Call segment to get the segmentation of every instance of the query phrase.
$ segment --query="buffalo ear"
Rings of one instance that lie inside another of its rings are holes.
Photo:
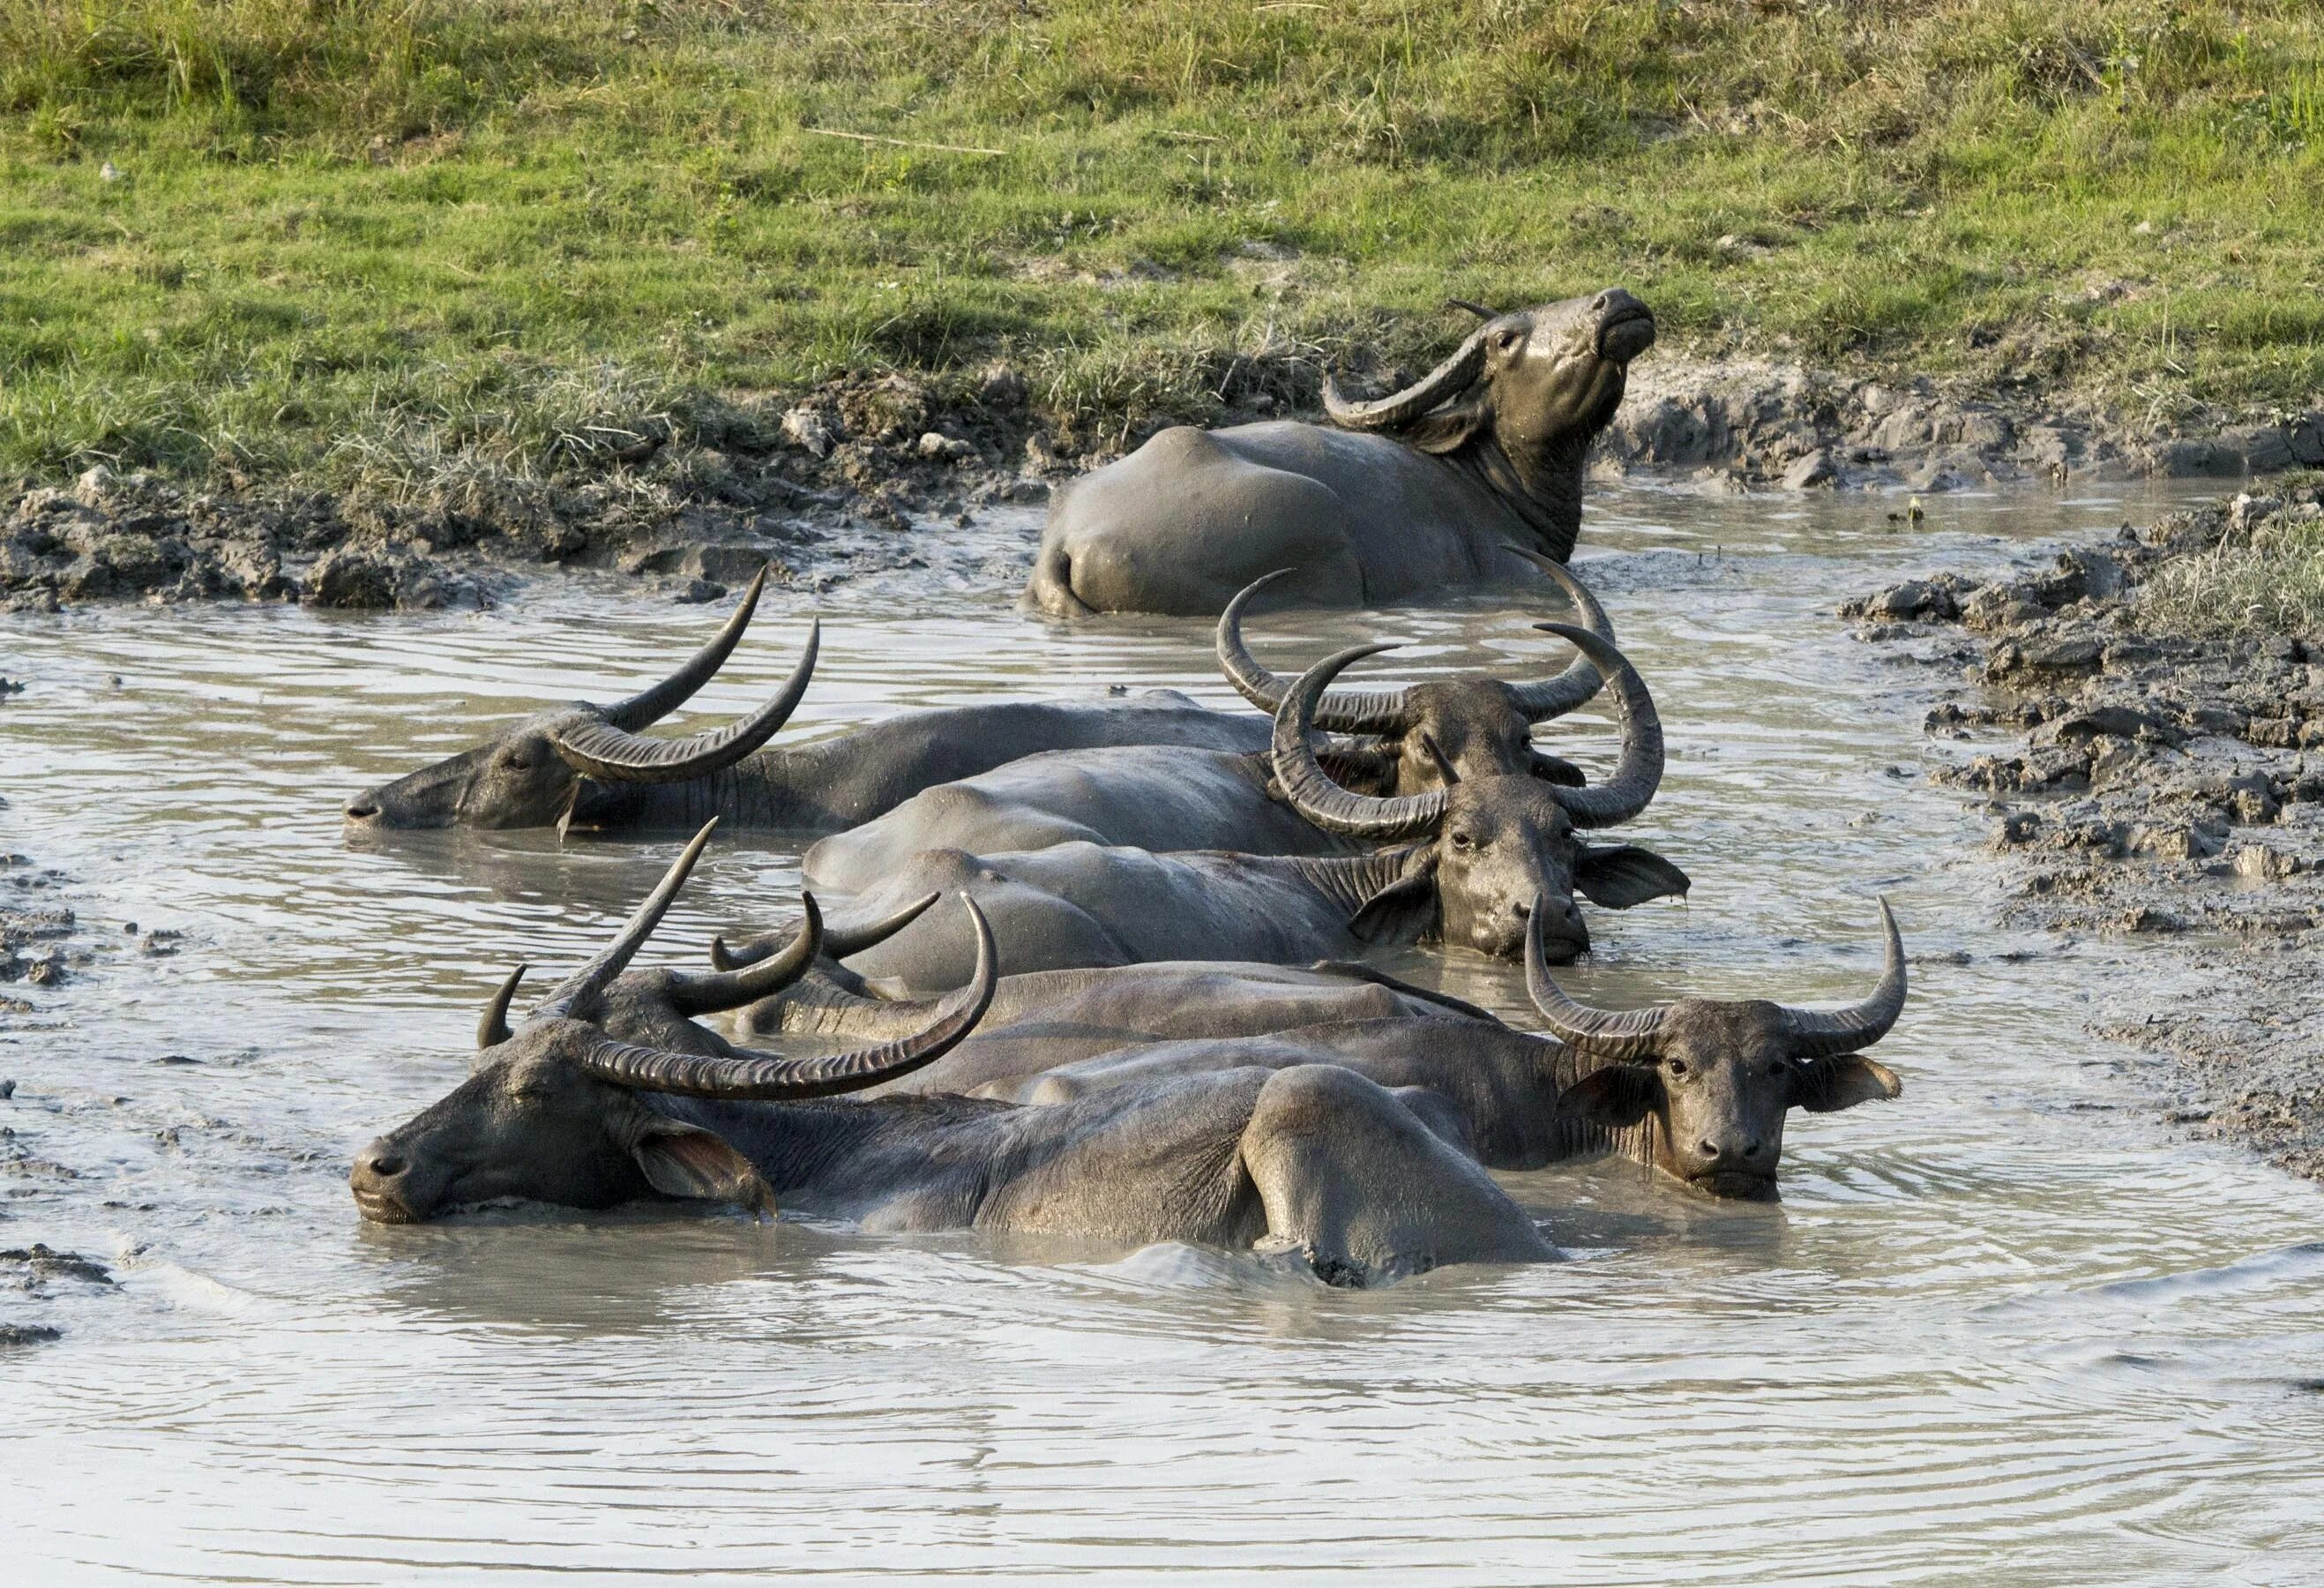
[[[749,1160],[714,1131],[661,1120],[643,1131],[631,1150],[649,1183],[666,1196],[735,1204],[762,1214],[773,1211],[773,1196]]]
[[[1430,454],[1448,454],[1467,444],[1488,420],[1488,411],[1481,402],[1469,402],[1429,413],[1388,433],[1406,444]]]
[[[1350,930],[1359,940],[1370,943],[1408,941],[1426,936],[1435,926],[1440,908],[1434,860],[1416,866],[1366,900],[1349,920]]]
[[[1648,1066],[1624,1062],[1603,1066],[1563,1090],[1556,1103],[1559,1111],[1607,1130],[1625,1129],[1636,1125],[1663,1104],[1664,1095],[1660,1076]]]
[[[1901,1080],[1887,1067],[1859,1054],[1805,1060],[1797,1069],[1794,1094],[1794,1103],[1812,1113],[1838,1112],[1867,1102],[1893,1099],[1901,1094]]]
[[[1587,776],[1579,766],[1561,757],[1536,749],[1531,752],[1531,773],[1535,778],[1554,786],[1582,788],[1587,785]]]
[[[1611,909],[1625,909],[1665,895],[1685,896],[1692,882],[1677,866],[1644,847],[1626,845],[1584,847],[1576,860],[1573,874],[1575,889],[1596,904]]]

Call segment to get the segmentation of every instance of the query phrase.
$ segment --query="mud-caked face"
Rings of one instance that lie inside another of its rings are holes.
[[[555,826],[567,810],[581,776],[558,749],[558,734],[598,719],[593,708],[578,705],[530,716],[497,734],[490,743],[355,796],[344,808],[345,823],[352,830],[396,830],[463,826],[494,829]]]
[[[1533,452],[1563,442],[1585,442],[1609,422],[1624,394],[1628,365],[1654,344],[1656,333],[1653,314],[1633,295],[1617,287],[1593,295],[1499,317],[1485,328],[1484,365],[1495,432],[1507,447]]]
[[[1443,940],[1499,956],[1514,957],[1522,953],[1529,920],[1541,909],[1545,956],[1553,964],[1568,964],[1590,947],[1591,937],[1576,894],[1611,909],[1627,909],[1648,900],[1686,891],[1688,879],[1666,861],[1638,845],[1592,845],[1579,835],[1568,812],[1542,780],[1528,774],[1503,774],[1461,782],[1448,790],[1446,812],[1434,845]]]
[[[1461,779],[1479,779],[1532,768],[1536,760],[1531,743],[1532,725],[1509,686],[1493,679],[1435,680],[1414,685],[1405,691],[1406,723],[1400,733],[1395,790],[1406,793],[1444,786],[1443,767],[1448,764]]]
[[[574,1056],[603,1036],[578,1021],[549,1020],[528,1027],[494,1050],[458,1087],[407,1123],[370,1143],[357,1157],[350,1174],[350,1189],[364,1218],[381,1223],[419,1223],[476,1204],[517,1200],[599,1210],[659,1195],[748,1201],[755,1193],[756,1175],[718,1136],[649,1110],[632,1091],[585,1073]]]
[[[1829,1113],[1897,1094],[1901,1088],[1893,1072],[1859,1054],[1812,1059],[1795,1057],[1794,1039],[1784,1010],[1773,1002],[1696,1000],[1672,1004],[1655,1037],[1652,1055],[1600,1068],[1569,1090],[1563,1105],[1608,1128],[1625,1128],[1652,1118],[1655,1166],[1697,1190],[1720,1197],[1768,1200],[1775,1198],[1785,1120],[1792,1107]]]

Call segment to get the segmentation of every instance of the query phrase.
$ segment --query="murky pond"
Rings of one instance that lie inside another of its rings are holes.
[[[1750,990],[1801,1002],[1853,996],[1877,972],[1874,895],[1894,897],[1914,956],[1915,1000],[1880,1056],[1905,1077],[1902,1103],[1794,1120],[1781,1206],[1714,1206],[1605,1162],[1508,1178],[1577,1261],[1526,1270],[1453,1270],[1372,1294],[1325,1291],[1217,1252],[1091,1251],[678,1215],[535,1214],[391,1230],[359,1223],[343,1179],[351,1149],[455,1084],[486,992],[519,957],[551,973],[592,951],[676,848],[528,835],[420,835],[351,850],[337,801],[540,702],[629,689],[693,647],[719,614],[553,582],[484,616],[337,617],[272,609],[112,610],[0,624],[0,669],[32,687],[0,707],[0,844],[70,874],[61,894],[109,950],[73,983],[0,1020],[0,1245],[76,1248],[115,1266],[115,1289],[58,1279],[45,1300],[0,1293],[0,1319],[58,1325],[62,1340],[0,1353],[0,1494],[10,1580],[440,1581],[964,1575],[1158,1580],[1194,1570],[1404,1583],[2324,1583],[2324,1195],[2227,1149],[2176,1141],[2149,1105],[2136,1056],[2084,1034],[2094,1011],[2199,993],[2126,943],[2058,944],[1997,929],[1977,817],[1923,782],[1922,675],[1844,637],[1831,605],[1880,578],[2143,512],[2108,496],[1945,498],[1932,532],[1892,534],[1878,500],[1731,501],[1634,490],[1600,498],[1585,564],[1671,725],[1673,770],[1636,835],[1693,873],[1692,900],[1592,916],[1600,950],[1572,983],[1601,1000]],[[1044,626],[1011,607],[1025,520],[973,530],[955,563],[825,594],[825,660],[787,739],[834,730],[908,705],[1170,683],[1225,705],[1200,623]],[[1409,638],[1377,677],[1562,662],[1528,613],[1490,604],[1459,610],[1255,619],[1254,647],[1280,668],[1357,633]],[[739,834],[721,839],[657,948],[697,962],[709,932],[786,919],[797,897],[795,849]],[[810,602],[777,597],[690,724],[747,709],[788,670]],[[1455,956],[1433,974],[1515,1012],[1524,994],[1508,969]],[[1613,738],[1591,715],[1555,736],[1602,768]],[[142,956],[127,923],[186,934],[174,956]]]

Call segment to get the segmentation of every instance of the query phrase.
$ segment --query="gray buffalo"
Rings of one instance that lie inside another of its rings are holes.
[[[944,1092],[1049,1104],[1171,1077],[1229,1069],[1337,1063],[1392,1089],[1429,1093],[1456,1122],[1458,1137],[1489,1168],[1521,1171],[1608,1147],[1713,1196],[1766,1200],[1775,1195],[1785,1118],[1791,1107],[1827,1113],[1901,1094],[1897,1076],[1860,1052],[1886,1036],[1904,1007],[1907,972],[1894,915],[1883,900],[1884,972],[1869,996],[1849,1009],[1818,1012],[1761,1001],[1690,1000],[1618,1014],[1585,1008],[1564,993],[1551,975],[1537,933],[1527,948],[1527,985],[1551,1034],[1520,1032],[1453,1000],[1436,1007],[1416,990],[1393,994],[1404,1008],[1304,1020],[1313,1011],[1362,1002],[1355,988],[1295,995],[1257,966],[1213,966],[1200,1009],[1183,1005],[1174,979],[1140,967],[1082,973],[1072,982],[1011,989],[1010,1006],[938,1063],[888,1085],[889,1091]],[[751,1010],[749,1019],[769,1028],[798,1023],[842,1039],[925,1022],[936,1003],[879,999],[825,976],[815,989],[789,988]]]
[[[805,879],[814,887],[852,893],[872,889],[919,850],[951,849],[982,854],[1029,851],[1074,841],[1166,852],[1218,849],[1272,856],[1357,854],[1361,841],[1309,820],[1275,785],[1270,760],[1260,753],[1150,746],[1057,751],[1023,758],[977,776],[930,788],[870,822],[820,840],[804,857]],[[1335,778],[1395,792],[1443,787],[1446,776],[1526,773],[1564,786],[1582,786],[1580,769],[1532,745],[1533,728],[1588,701],[1602,688],[1601,674],[1585,652],[1554,677],[1519,683],[1474,677],[1429,682],[1394,691],[1332,691],[1315,707],[1316,725],[1342,731],[1322,758]],[[1222,668],[1240,693],[1274,716],[1290,687],[1251,657],[1239,632],[1241,611],[1268,579],[1243,591],[1219,621],[1216,647]],[[1572,600],[1583,625],[1610,643],[1611,623],[1591,593],[1554,563],[1545,568]]]
[[[1077,842],[986,856],[954,849],[928,849],[910,857],[858,904],[883,913],[929,892],[964,891],[985,907],[1016,969],[1033,970],[1183,959],[1244,960],[1284,964],[1357,956],[1368,943],[1438,941],[1514,957],[1538,900],[1556,954],[1570,961],[1591,941],[1573,895],[1619,909],[1688,888],[1685,873],[1647,849],[1586,844],[1578,832],[1632,819],[1650,802],[1664,765],[1660,724],[1645,685],[1615,648],[1582,629],[1543,624],[1593,657],[1610,679],[1624,744],[1617,768],[1602,786],[1572,789],[1523,773],[1465,780],[1421,794],[1380,798],[1357,795],[1329,780],[1311,743],[1314,702],[1350,661],[1388,647],[1356,647],[1318,663],[1292,689],[1277,718],[1273,760],[1286,799],[1310,822],[1347,836],[1397,844],[1372,854],[1320,857],[1255,855],[1234,852],[1162,853]],[[892,992],[915,992],[957,985],[967,974],[973,946],[953,924],[931,916],[853,960],[854,969]]]
[[[1166,429],[1134,453],[1068,485],[1054,500],[1027,594],[1040,609],[1068,617],[1111,610],[1208,615],[1268,569],[1295,569],[1285,593],[1305,603],[1350,605],[1391,601],[1506,576],[1501,553],[1515,545],[1564,561],[1578,537],[1586,452],[1620,403],[1629,363],[1655,342],[1655,323],[1644,304],[1618,288],[1590,297],[1493,316],[1438,367],[1409,388],[1373,402],[1349,402],[1326,380],[1325,408],[1336,429],[1282,420],[1211,430]]]
[[[760,709],[721,728],[678,740],[646,737],[641,731],[682,705],[715,676],[746,629],[764,583],[761,574],[719,635],[667,680],[607,706],[577,702],[524,717],[475,749],[357,795],[343,809],[350,831],[443,827],[688,830],[715,817],[737,826],[799,832],[831,832],[869,820],[929,786],[974,775],[1027,754],[1060,749],[1128,744],[1165,744],[1218,751],[1257,751],[1268,742],[1264,720],[1211,710],[1174,691],[1153,691],[1117,703],[1012,702],[908,712],[852,733],[796,749],[763,749],[804,697],[816,663],[820,628],[811,627],[800,660],[784,688]]]
[[[1423,1123],[1430,1100],[1405,1101],[1348,1070],[1325,1066],[1198,1075],[1049,1108],[943,1096],[823,1101],[928,1064],[974,1026],[994,989],[994,952],[972,902],[965,912],[980,942],[976,972],[918,1032],[859,1051],[817,1058],[779,1057],[734,1048],[689,1018],[758,998],[811,963],[819,946],[816,909],[780,955],[735,974],[623,973],[677,895],[709,834],[705,828],[612,945],[517,1026],[506,1021],[514,975],[484,1014],[477,1067],[447,1096],[362,1150],[349,1174],[360,1214],[383,1224],[419,1222],[475,1205],[527,1199],[594,1210],[656,1197],[798,1210],[895,1233],[979,1229],[1140,1244],[1170,1240],[1296,1255],[1328,1283],[1369,1284],[1450,1263],[1553,1260],[1558,1253],[1480,1167]]]

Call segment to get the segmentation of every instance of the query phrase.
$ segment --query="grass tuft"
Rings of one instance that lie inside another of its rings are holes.
[[[2324,635],[2324,518],[2301,515],[2302,505],[2311,513],[2324,485],[2324,473],[2302,471],[2283,476],[2271,486],[2292,507],[2263,516],[2239,531],[2231,531],[2211,549],[2173,559],[2139,588],[2140,614],[2150,627],[2198,635]]]

